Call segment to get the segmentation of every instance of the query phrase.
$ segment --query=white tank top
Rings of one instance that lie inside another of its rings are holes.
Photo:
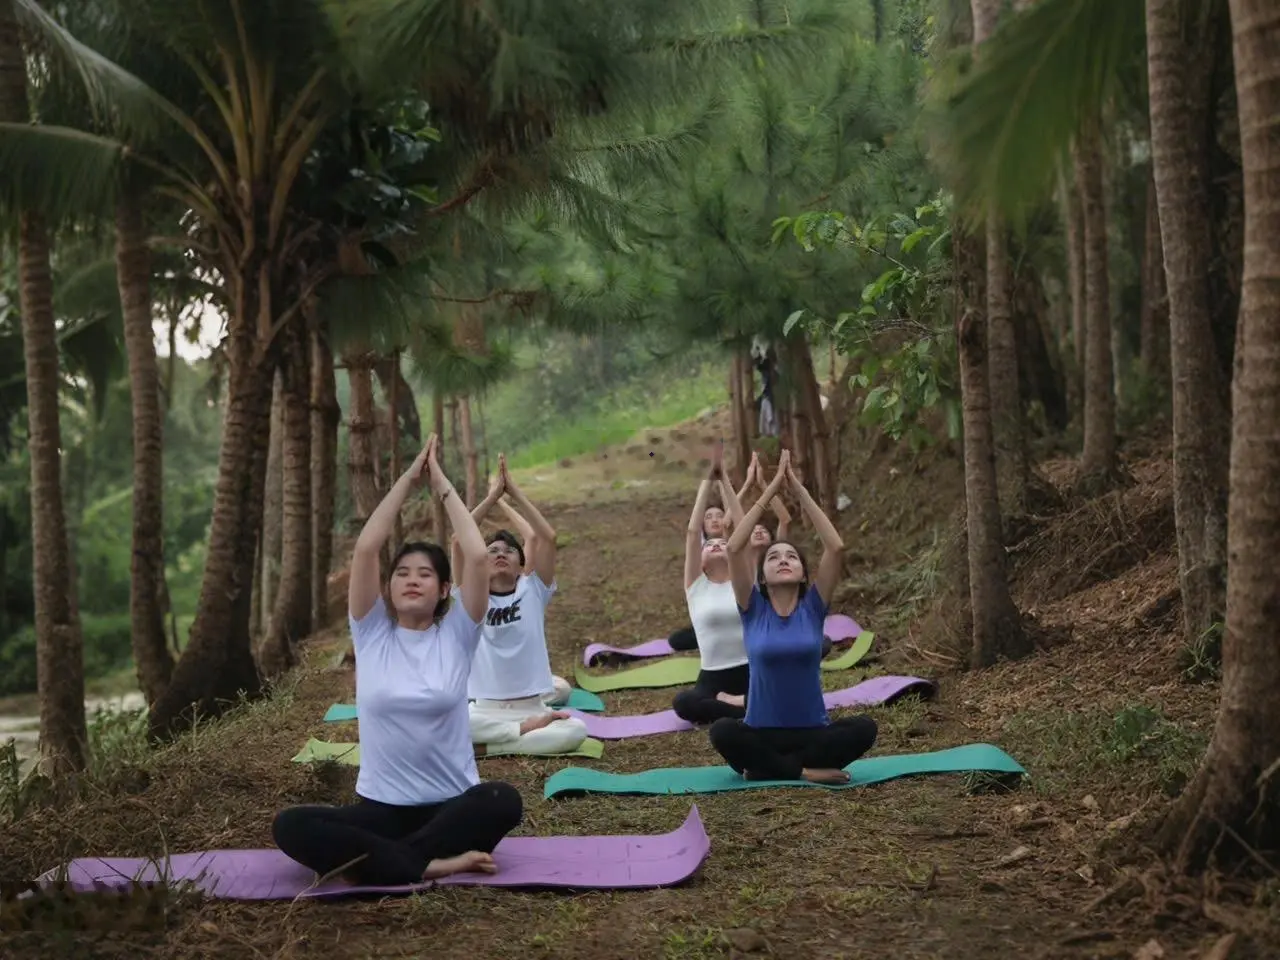
[[[747,663],[742,622],[731,582],[713,583],[702,573],[687,590],[687,602],[690,620],[697,639],[702,669],[710,671],[724,670]]]

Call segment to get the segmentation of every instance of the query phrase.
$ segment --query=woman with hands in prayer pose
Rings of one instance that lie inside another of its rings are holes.
[[[501,504],[511,516],[518,517],[527,530],[524,547],[512,532],[500,530],[488,538],[485,582],[488,593],[488,608],[469,683],[471,736],[474,744],[512,746],[520,753],[557,754],[575,751],[587,737],[586,724],[564,711],[548,709],[548,704],[566,703],[571,689],[568,682],[551,674],[545,629],[546,608],[555,592],[556,532],[511,477],[504,455],[499,457],[499,467],[487,495],[470,515],[478,525],[495,504]],[[504,493],[511,497],[516,509],[508,508],[501,499]]]
[[[845,767],[872,748],[878,731],[874,721],[865,715],[830,721],[824,705],[820,667],[823,645],[823,625],[831,598],[841,576],[843,544],[838,532],[791,470],[789,451],[783,450],[774,479],[736,527],[728,541],[729,566],[734,593],[741,616],[750,671],[745,719],[718,719],[708,731],[712,745],[735,771],[752,780],[806,780],[833,785],[849,781]],[[753,529],[785,481],[822,539],[823,553],[812,581],[803,555],[795,545],[780,539],[769,545],[753,570],[747,546]]]
[[[463,872],[495,872],[492,850],[523,818],[519,791],[505,782],[480,782],[469,730],[467,685],[488,601],[485,540],[438,462],[439,440],[432,434],[420,455],[396,482],[367,521],[353,549],[348,596],[349,619],[355,653],[361,758],[355,804],[344,806],[297,806],[280,811],[273,824],[274,841],[287,856],[325,876],[337,873],[362,886],[409,884]],[[407,542],[395,554],[384,596],[378,556],[407,497],[425,482],[443,500],[458,540],[462,587],[454,591],[449,558],[437,543]]]
[[[739,719],[746,715],[745,702],[749,681],[748,658],[743,639],[743,628],[730,578],[726,538],[722,537],[702,537],[707,502],[715,486],[727,487],[722,467],[722,447],[718,444],[713,453],[708,475],[701,481],[686,532],[684,580],[690,620],[697,636],[701,667],[695,686],[676,695],[672,704],[676,714],[689,723],[706,724],[722,718]]]

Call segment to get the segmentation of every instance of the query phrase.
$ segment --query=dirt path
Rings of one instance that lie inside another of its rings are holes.
[[[1113,815],[1089,796],[1090,784],[1070,782],[1075,773],[1009,721],[1028,701],[1011,683],[1046,686],[1044,661],[961,680],[944,679],[938,701],[873,711],[882,731],[876,753],[923,751],[975,741],[999,742],[1036,774],[1061,768],[1068,785],[1056,795],[1027,786],[1015,793],[981,792],[963,776],[911,779],[852,791],[774,790],[696,797],[589,797],[545,802],[540,786],[564,761],[499,758],[482,760],[482,776],[517,784],[526,800],[525,834],[657,833],[676,828],[695,800],[713,842],[701,874],[680,889],[573,895],[451,888],[382,902],[229,903],[213,901],[169,909],[163,930],[120,907],[119,916],[137,931],[116,937],[93,936],[89,956],[243,958],[551,958],[559,960],[688,959],[753,956],[935,960],[1128,957],[1153,934],[1148,927],[1084,908],[1107,887],[1092,848]],[[268,846],[270,817],[282,805],[347,801],[355,773],[288,763],[307,737],[355,740],[355,724],[323,724],[325,708],[354,694],[351,674],[328,669],[325,644],[319,644],[294,686],[155,757],[144,776],[124,778],[114,794],[92,796],[72,809],[30,816],[0,837],[0,861],[26,875],[78,853],[154,856],[164,851]],[[564,539],[559,568],[560,592],[549,612],[553,668],[568,676],[589,641],[632,643],[662,635],[686,619],[679,583],[681,530],[687,515],[687,498],[652,493],[647,498],[557,507],[551,517]],[[691,732],[609,743],[600,767],[616,771],[717,763],[703,732]],[[670,690],[605,694],[610,713],[649,711],[669,706]],[[1162,933],[1166,958],[1200,956],[1210,932]],[[48,935],[16,934],[6,956],[47,955]],[[1070,655],[1051,652],[1054,670],[1071,667]],[[1087,736],[1087,731],[1065,727],[1062,738]],[[847,686],[857,678],[847,673],[832,680]],[[862,610],[845,610],[875,629]],[[900,642],[882,633],[883,646]]]

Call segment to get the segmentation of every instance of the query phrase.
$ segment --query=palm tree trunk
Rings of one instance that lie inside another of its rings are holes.
[[[312,620],[314,629],[321,629],[328,624],[327,582],[332,562],[336,499],[338,432],[342,414],[337,399],[333,355],[317,320],[313,320],[310,335],[311,358],[311,472],[313,517],[312,544]]]
[[[84,768],[87,750],[83,668],[83,643],[62,492],[58,346],[54,312],[48,230],[42,218],[30,211],[20,213],[18,242],[20,303],[28,406],[28,451],[31,468],[31,530],[37,661],[37,682],[40,706],[39,741],[42,771],[58,780]],[[26,87],[26,61],[11,0],[0,0],[0,121],[26,123],[30,118]]]
[[[1074,371],[1067,381],[1074,386],[1073,392],[1077,398],[1082,396],[1082,382],[1084,366],[1086,291],[1083,209],[1078,184],[1062,176],[1060,183],[1067,252],[1068,280],[1070,288],[1071,312],[1071,355],[1074,361]]]
[[[275,601],[280,569],[283,532],[283,484],[284,400],[281,374],[277,371],[273,377],[273,385],[269,440],[266,462],[266,480],[263,511],[263,524],[259,542],[259,578],[256,605],[259,618],[254,624],[254,630],[260,636],[266,635]]]
[[[378,415],[373,393],[371,356],[365,354],[350,354],[343,358],[350,385],[350,410],[348,418],[348,460],[349,484],[356,515],[353,519],[357,525],[362,525],[372,513],[381,499],[376,478],[374,439]]]
[[[1141,268],[1141,297],[1139,339],[1139,363],[1144,375],[1152,384],[1160,387],[1162,393],[1168,389],[1170,376],[1169,315],[1162,238],[1153,163],[1152,172],[1147,188],[1143,253]]]
[[[1107,230],[1101,137],[1095,121],[1087,121],[1078,138],[1075,150],[1075,163],[1082,204],[1085,240],[1086,314],[1085,328],[1084,439],[1079,479],[1084,488],[1095,490],[1109,485],[1116,474],[1117,458],[1111,331]]]
[[[189,641],[177,663],[169,686],[150,714],[151,735],[164,738],[190,725],[198,716],[215,715],[245,695],[255,695],[261,688],[250,637],[250,608],[258,534],[263,524],[266,452],[269,442],[275,350],[263,349],[256,331],[270,329],[272,313],[271,289],[262,274],[269,266],[252,262],[227,278],[233,300],[226,343],[226,408],[204,576]]]
[[[470,399],[465,393],[458,398],[458,407],[463,453],[465,461],[465,483],[466,503],[469,508],[473,508],[478,501],[479,477],[478,456],[472,423]]]
[[[131,582],[130,599],[132,650],[140,689],[148,705],[155,704],[173,674],[173,660],[166,637],[162,599],[164,592],[163,510],[163,445],[159,374],[152,317],[149,252],[146,243],[146,226],[137,197],[125,196],[116,207],[116,264],[131,393],[133,461]]]
[[[1274,480],[1280,473],[1280,226],[1280,151],[1275,135],[1275,118],[1280,115],[1280,59],[1274,54],[1280,41],[1280,8],[1267,0],[1230,0],[1245,196],[1244,280],[1239,321],[1243,329],[1239,366],[1234,382],[1228,536],[1229,557],[1221,700],[1215,730],[1198,774],[1172,810],[1161,837],[1185,869],[1202,867],[1215,850],[1240,859],[1280,845],[1280,807],[1273,797],[1280,753],[1280,652],[1274,619],[1280,606],[1280,579],[1275,576],[1275,559],[1280,553],[1280,493]]]
[[[1017,657],[1030,652],[1030,642],[1022,629],[1020,616],[1010,594],[1006,570],[991,421],[989,375],[985,325],[980,306],[985,303],[982,241],[955,231],[952,239],[958,288],[957,333],[962,400],[969,584],[972,613],[972,641],[970,667],[986,667],[1003,657]]]
[[[1196,644],[1222,621],[1226,600],[1229,431],[1228,387],[1213,330],[1212,266],[1215,260],[1211,232],[1210,153],[1215,135],[1214,101],[1210,78],[1214,70],[1214,29],[1201,29],[1191,36],[1184,34],[1182,4],[1174,0],[1146,0],[1154,194],[1156,198],[1169,312],[1172,383],[1174,494],[1185,643]]]
[[[281,441],[282,485],[281,565],[275,600],[259,660],[262,673],[269,678],[278,676],[295,663],[295,645],[309,635],[311,612],[312,542],[310,376],[305,331],[297,330],[286,342],[281,370],[282,422]]]

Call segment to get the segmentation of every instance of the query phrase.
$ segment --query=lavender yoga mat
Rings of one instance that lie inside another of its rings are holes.
[[[922,678],[899,676],[881,676],[866,680],[850,688],[826,693],[823,701],[828,709],[857,706],[886,704],[905,695],[913,693],[926,698],[932,697],[936,690],[934,682]],[[583,720],[587,727],[589,737],[601,740],[617,740],[673,732],[693,730],[695,726],[679,718],[672,709],[650,714],[630,716],[600,716],[570,711],[575,716]]]
[[[248,900],[336,897],[365,894],[405,894],[439,885],[608,889],[664,887],[678,883],[691,877],[710,852],[710,842],[695,804],[682,825],[671,833],[650,836],[512,837],[503,840],[494,851],[497,874],[460,874],[433,882],[404,886],[357,887],[337,879],[315,887],[316,874],[274,849],[214,851],[175,855],[162,864],[141,858],[80,858],[69,862],[65,873],[59,868],[48,871],[36,881],[47,886],[64,879],[77,891],[121,889],[136,882],[174,886],[191,882],[209,897]]]
[[[667,656],[675,653],[666,638],[658,638],[630,647],[620,647],[597,643],[590,644],[584,651],[583,662],[586,667],[595,666],[607,658],[640,659]],[[842,614],[835,614],[827,617],[824,626],[824,634],[836,644],[853,639],[862,632],[862,628],[852,618]]]

